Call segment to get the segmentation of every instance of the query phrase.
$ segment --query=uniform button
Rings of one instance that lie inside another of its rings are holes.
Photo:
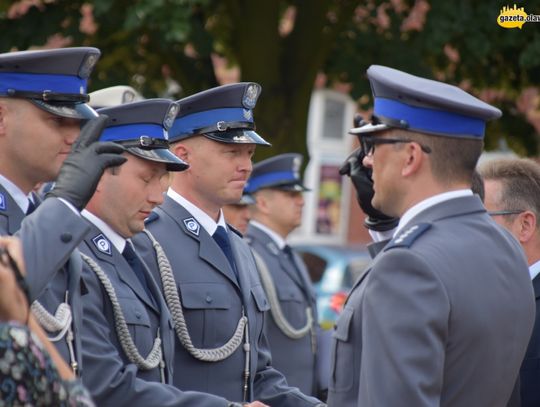
[[[207,303],[211,303],[212,301],[212,300],[211,296],[207,295],[206,297],[206,301]]]
[[[135,314],[136,318],[139,319],[140,319],[142,315],[140,311],[136,311]]]
[[[70,242],[73,238],[72,234],[68,233],[62,233],[60,237],[61,241],[65,243],[66,243]]]

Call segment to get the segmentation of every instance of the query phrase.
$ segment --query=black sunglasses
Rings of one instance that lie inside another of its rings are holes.
[[[390,144],[407,143],[414,142],[420,145],[421,149],[427,154],[431,153],[431,148],[427,146],[421,144],[413,140],[405,138],[386,138],[370,136],[364,136],[360,138],[360,143],[363,151],[366,156],[370,156],[374,154],[375,148],[376,145],[385,144]]]
[[[507,209],[507,210],[492,211],[488,211],[488,214],[491,216],[503,216],[520,214],[526,211],[518,209],[514,210]]]

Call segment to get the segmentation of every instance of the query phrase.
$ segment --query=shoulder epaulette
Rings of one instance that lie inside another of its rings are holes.
[[[433,225],[430,223],[419,223],[408,228],[401,232],[394,238],[388,243],[384,249],[386,251],[392,248],[399,247],[410,247],[416,239],[429,229]]]

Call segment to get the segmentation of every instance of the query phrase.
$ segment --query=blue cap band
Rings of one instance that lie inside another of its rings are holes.
[[[240,108],[221,108],[194,113],[183,117],[178,117],[169,131],[171,139],[180,136],[188,134],[193,134],[197,131],[203,128],[214,125],[219,121],[230,122],[244,122],[253,123],[253,116],[251,110]]]
[[[484,137],[485,125],[484,120],[470,117],[456,113],[408,105],[394,100],[380,98],[376,98],[374,105],[374,115],[391,119],[400,120],[404,120],[408,123],[408,127],[412,130],[437,134],[457,136],[474,136],[480,138]]]
[[[290,183],[299,182],[292,171],[281,171],[277,172],[267,173],[254,178],[250,178],[248,182],[245,187],[244,192],[248,193],[252,193],[256,191],[269,185],[278,185],[279,183],[283,183],[292,182]]]
[[[0,94],[7,94],[8,89],[14,89],[20,91],[42,92],[48,90],[57,93],[85,94],[87,87],[87,81],[76,76],[70,75],[46,74],[20,73],[0,72]]]
[[[105,128],[100,138],[100,141],[115,141],[113,142],[121,141],[136,140],[143,136],[147,136],[159,139],[168,140],[168,134],[162,126],[155,124],[131,124],[129,125],[113,126]]]

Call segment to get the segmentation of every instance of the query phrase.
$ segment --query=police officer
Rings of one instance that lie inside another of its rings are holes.
[[[285,375],[289,385],[297,387],[305,394],[317,395],[318,390],[327,390],[327,384],[317,383],[317,371],[316,367],[318,323],[315,294],[305,264],[286,242],[288,235],[301,224],[304,201],[303,193],[309,190],[303,185],[300,175],[302,156],[293,152],[272,157],[255,164],[245,190],[254,196],[256,203],[252,209],[252,219],[249,226],[246,238],[254,253],[261,279],[271,306],[270,317],[266,326],[266,332],[271,349],[273,366]]]
[[[247,232],[248,225],[251,218],[251,207],[256,201],[248,194],[243,194],[241,198],[237,203],[231,204],[227,204],[222,207],[223,211],[226,222],[241,233],[244,234]]]
[[[76,255],[67,267],[58,272],[89,228],[79,213],[91,196],[104,168],[122,163],[125,159],[120,154],[123,150],[120,146],[106,143],[95,143],[105,122],[87,104],[86,83],[100,54],[96,48],[66,48],[41,51],[25,51],[0,54],[0,233],[13,234],[18,231],[23,243],[30,302],[38,298],[32,308],[38,319],[51,336],[63,357],[76,370],[80,370],[80,346],[77,333],[81,319],[78,299],[80,295],[80,259]],[[57,179],[57,187],[32,215],[23,220],[37,202],[30,200],[32,190],[36,184]],[[81,134],[80,126],[85,123]]]
[[[177,335],[174,383],[179,388],[213,393],[238,402],[248,402],[256,400],[273,405],[286,406],[311,406],[319,404],[318,400],[307,396],[288,386],[282,374],[271,366],[271,358],[264,331],[265,315],[269,305],[258,277],[254,260],[249,248],[240,235],[226,224],[221,209],[223,205],[238,202],[252,169],[251,158],[257,145],[269,144],[255,132],[252,112],[260,92],[260,85],[253,83],[239,83],[214,88],[191,96],[179,101],[180,111],[170,133],[172,151],[191,166],[186,171],[173,174],[170,188],[163,204],[158,207],[148,221],[147,228],[154,237],[139,236],[137,242],[149,263],[158,271],[167,303],[173,315]],[[164,252],[159,254],[157,265],[155,248],[158,241]],[[150,243],[155,238],[154,247]]]
[[[126,149],[126,163],[121,167],[107,171],[100,180],[95,193],[82,213],[92,226],[80,247],[84,262],[83,275],[86,291],[82,298],[84,323],[82,334],[84,373],[83,380],[98,405],[163,406],[195,405],[200,406],[227,406],[227,401],[220,397],[181,391],[171,385],[173,364],[174,338],[170,316],[158,287],[134,249],[130,237],[144,229],[144,220],[150,213],[154,206],[162,202],[168,179],[168,171],[183,171],[188,165],[168,150],[167,131],[175,117],[178,108],[176,104],[164,99],[152,99],[99,110],[110,118],[100,140],[117,142]]]
[[[372,66],[367,70],[375,101],[373,120],[353,130],[358,134],[364,155],[363,165],[372,170],[374,193],[371,205],[382,213],[400,219],[395,235],[353,287],[335,328],[328,405],[351,406],[458,406],[463,405],[504,406],[509,398],[526,348],[534,317],[534,303],[526,264],[517,242],[490,219],[479,198],[470,191],[471,178],[482,147],[486,121],[500,116],[500,111],[453,86],[415,76],[383,66]]]

